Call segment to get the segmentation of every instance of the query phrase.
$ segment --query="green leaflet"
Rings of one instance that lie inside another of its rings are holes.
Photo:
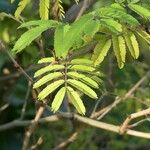
[[[90,87],[83,83],[77,80],[69,79],[67,81],[68,85],[69,84],[81,91],[85,94],[94,99],[97,99],[97,95]]]
[[[39,80],[35,83],[34,83],[33,87],[34,89],[39,87],[50,81],[59,77],[62,77],[64,75],[60,72],[53,72],[55,73],[51,73],[47,75],[46,75]]]
[[[135,32],[143,39],[149,44],[150,44],[150,35],[146,32],[143,30],[139,28],[140,29],[136,29]]]
[[[38,98],[39,100],[43,100],[45,98],[54,91],[61,85],[66,81],[62,80],[59,80],[57,81],[56,81],[52,83],[45,88],[39,93]]]
[[[31,29],[26,32],[23,34],[21,36],[17,41],[14,46],[12,50],[12,51],[16,53],[20,52],[26,47],[34,40],[39,36],[40,36],[42,32],[43,32],[49,28],[50,28],[50,25],[42,25],[44,26],[39,26]]]
[[[112,6],[111,7],[119,10],[122,11],[126,12],[125,8],[123,7],[118,3],[114,3],[110,5]]]
[[[85,29],[84,30],[85,35],[92,37],[96,34],[95,33],[99,30],[99,21],[91,20],[93,21],[88,22]]]
[[[126,13],[125,11],[120,9],[114,8],[111,6],[112,7],[108,7],[100,8],[98,12],[100,17],[109,18],[117,19],[119,21],[123,23],[125,23],[131,26],[138,26],[139,24],[138,20],[137,20],[132,16],[131,15]]]
[[[92,56],[92,60],[94,61],[94,66],[96,66],[100,64],[104,59],[107,54],[109,49],[110,49],[111,45],[111,40],[107,39],[109,40],[105,39],[102,39],[96,46],[94,49],[94,52]]]
[[[51,105],[51,108],[53,112],[56,112],[59,108],[61,105],[64,98],[66,92],[66,88],[64,87],[62,87],[57,93],[55,96],[55,97]]]
[[[21,0],[18,5],[18,7],[16,11],[15,12],[15,16],[17,19],[21,16],[20,15],[26,6],[28,4],[29,0]]]
[[[115,33],[123,32],[122,31],[122,25],[113,19],[109,19],[111,18],[107,19],[101,19],[100,21],[101,25],[107,28],[111,31]]]
[[[66,68],[62,65],[51,65],[44,67],[35,72],[34,77],[37,77],[47,72],[55,70],[60,70]]]
[[[68,72],[67,75],[68,76],[72,78],[78,79],[79,80],[92,87],[98,89],[99,87],[97,83],[98,82],[96,82],[92,79],[85,75],[77,73],[78,72]]]
[[[59,24],[61,24],[57,21],[53,20],[32,20],[34,21],[30,21],[22,23],[18,28],[31,27],[36,26],[40,26],[49,25],[49,27],[54,27],[58,25]]]
[[[92,17],[94,17],[90,14],[88,14],[81,17],[81,18],[73,23],[68,31],[68,33],[67,31],[64,37],[64,39],[65,43],[64,41],[63,46],[61,50],[63,52],[63,56],[61,57],[65,58],[68,52],[73,45],[74,45],[75,41],[79,41],[78,40],[77,38],[81,38],[81,35],[86,27],[87,23],[91,20],[92,20]]]
[[[75,107],[79,113],[85,115],[86,110],[84,105],[78,93],[72,89],[72,88],[68,86],[67,88],[67,92],[69,99],[71,102]]]
[[[47,58],[43,58],[38,61],[38,64],[46,63],[50,63],[55,61],[54,57],[45,57]]]
[[[64,53],[64,43],[66,42],[65,39],[66,32],[69,30],[70,26],[68,25],[61,25],[57,27],[55,31],[55,35],[54,40],[55,38],[54,43],[54,47],[56,55],[56,57],[59,57],[64,56],[65,57],[67,55],[68,51],[65,51]]]
[[[104,81],[97,76],[91,76],[91,78],[99,84],[102,84],[103,82]]]
[[[76,58],[78,59],[73,59],[70,63],[74,65],[93,65],[93,61],[88,59],[82,58]]]
[[[135,12],[142,17],[148,20],[150,20],[150,10],[149,10],[146,8],[137,4],[129,4],[128,6],[131,10]]]
[[[40,0],[39,9],[40,18],[46,20],[48,20],[49,16],[49,9],[50,1],[48,0]]]
[[[125,60],[126,52],[125,42],[123,37],[121,36],[112,36],[113,45],[113,49],[117,59],[118,65],[120,69],[123,68]]]
[[[93,67],[82,65],[71,65],[67,67],[69,68],[67,69],[74,70],[84,72],[91,72],[95,71],[95,68]]]
[[[139,57],[139,46],[135,36],[133,32],[126,30],[126,31],[124,35],[125,40],[128,48],[133,58],[136,59]]]

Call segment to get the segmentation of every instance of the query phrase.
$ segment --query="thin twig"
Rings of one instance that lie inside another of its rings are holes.
[[[13,63],[15,67],[17,67],[27,79],[28,80],[32,82],[34,81],[32,79],[26,72],[19,64],[13,57],[11,54],[6,48],[2,41],[0,39],[0,50],[4,51],[8,56]]]
[[[116,100],[110,105],[109,106],[106,111],[97,118],[97,120],[100,120],[101,119],[107,114],[115,107],[121,102],[125,100],[130,97],[141,84],[150,76],[150,71],[148,71],[134,86],[122,97],[116,97]]]
[[[143,119],[135,123],[128,126],[128,128],[133,128],[140,125],[141,124],[147,121],[150,121],[146,118],[144,119]]]
[[[2,106],[0,108],[0,113],[9,107],[9,104],[6,104]]]
[[[41,117],[45,109],[44,105],[43,107],[42,105],[38,110],[35,117],[34,121],[29,127],[29,128],[25,134],[24,140],[23,143],[22,150],[27,150],[28,148],[30,138],[36,127],[38,123],[38,121]]]
[[[70,144],[74,141],[75,141],[79,134],[79,132],[77,131],[72,134],[71,135],[68,139],[59,144],[58,146],[53,149],[56,150],[62,150],[63,148],[67,148],[65,147],[70,145],[68,144]]]
[[[39,138],[36,143],[37,144],[32,145],[30,149],[31,150],[37,150],[38,146],[39,146],[43,143],[43,139],[44,138],[40,137]]]
[[[31,86],[31,82],[29,80],[28,85],[28,86],[25,98],[23,106],[21,112],[20,119],[22,120],[24,117],[27,105],[27,101],[30,94]]]

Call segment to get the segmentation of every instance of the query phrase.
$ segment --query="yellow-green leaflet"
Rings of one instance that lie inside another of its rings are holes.
[[[143,39],[149,44],[150,44],[150,35],[148,33],[141,29],[136,29],[135,32]]]
[[[84,72],[91,72],[95,71],[95,68],[93,67],[82,65],[72,65],[68,66],[68,69],[79,71]]]
[[[135,36],[134,33],[126,30],[126,33],[124,35],[125,40],[128,48],[133,58],[137,59],[139,56],[139,46]]]
[[[21,16],[20,15],[30,0],[21,0],[18,5],[18,7],[16,11],[15,12],[15,16],[17,19]]]
[[[39,87],[46,83],[47,83],[47,82],[59,77],[63,76],[64,75],[60,72],[53,72],[55,73],[51,73],[47,75],[46,75],[36,82],[33,86],[34,89]]]
[[[86,84],[94,88],[98,89],[99,87],[97,83],[92,79],[82,74],[80,74],[76,72],[68,72],[67,74],[68,76],[73,78],[78,79],[81,81],[82,81]]]
[[[55,90],[66,81],[62,80],[59,80],[57,81],[56,81],[52,83],[45,88],[39,93],[38,98],[40,100],[42,100],[50,94]]]
[[[113,45],[113,49],[117,59],[118,65],[120,69],[123,68],[125,60],[126,52],[125,42],[123,37],[121,36],[112,36]]]
[[[94,62],[94,66],[96,66],[100,64],[104,59],[107,54],[109,49],[110,49],[111,45],[111,40],[102,39],[96,46],[94,50],[94,54],[92,55],[92,59]]]
[[[55,70],[60,70],[66,68],[62,65],[49,65],[47,66],[42,68],[35,72],[34,77],[37,77],[47,72]]]
[[[49,4],[50,6],[50,1],[48,0],[40,0],[39,9],[40,18],[46,20],[48,20],[49,16],[49,6],[50,8]]]
[[[99,84],[102,84],[103,82],[103,80],[96,76],[91,76],[91,78]]]
[[[64,87],[62,87],[57,93],[55,96],[55,97],[51,105],[51,108],[53,112],[56,112],[59,108],[61,105],[64,98],[66,92],[66,88]]]
[[[90,87],[83,83],[77,80],[69,79],[68,78],[67,83],[73,86],[84,93],[85,94],[94,99],[97,99],[97,95]]]
[[[55,61],[54,57],[45,57],[47,58],[43,58],[38,61],[38,64],[46,63],[50,63],[54,61]]]
[[[86,110],[84,105],[78,93],[72,89],[72,88],[68,86],[67,88],[67,92],[69,99],[71,102],[75,107],[80,114],[84,114],[85,115]]]
[[[71,62],[71,64],[76,65],[82,64],[83,65],[93,65],[93,61],[88,59],[80,58],[78,59],[73,59]]]

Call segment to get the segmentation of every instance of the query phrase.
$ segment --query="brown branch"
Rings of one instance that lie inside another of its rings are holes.
[[[32,120],[15,120],[9,123],[3,124],[5,125],[0,125],[0,132],[3,131],[10,129],[12,129],[18,127],[24,127],[32,124],[36,122],[34,119]],[[37,122],[40,123],[50,122],[54,122],[59,120],[59,117],[56,115],[52,115],[54,116],[51,116],[39,119]]]
[[[102,122],[94,120],[84,117],[77,115],[75,115],[74,118],[78,121],[91,126],[97,128],[103,129],[109,131],[117,133],[121,133],[118,131],[120,130],[120,126],[118,126]],[[141,132],[133,130],[128,129],[126,132],[126,134],[134,136],[143,138],[150,139],[150,133]]]
[[[120,134],[124,134],[126,131],[130,122],[134,119],[142,116],[149,115],[150,113],[150,108],[143,110],[132,114],[127,117],[126,119],[123,123],[120,129]]]
[[[61,117],[62,118],[72,119],[72,117],[77,121],[84,124],[97,128],[102,129],[113,132],[117,133],[121,133],[119,132],[120,130],[120,126],[112,125],[114,124],[109,124],[104,122],[98,121],[85,117],[75,114],[73,115],[70,113],[62,113],[64,114],[60,114],[47,117],[43,118],[42,118],[37,121],[35,119],[33,120],[27,120],[25,121],[17,120],[7,124],[3,125],[0,126],[0,131],[2,131],[12,128],[22,126],[27,126],[34,123],[42,123],[58,121]],[[128,129],[126,132],[126,134],[142,138],[149,139],[150,139],[150,133],[141,132],[133,130]]]

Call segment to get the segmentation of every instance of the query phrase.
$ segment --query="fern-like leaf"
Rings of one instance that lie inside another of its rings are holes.
[[[85,115],[86,110],[84,105],[79,95],[76,91],[72,90],[74,89],[68,86],[67,89],[67,93],[70,101],[75,107],[79,113]]]

